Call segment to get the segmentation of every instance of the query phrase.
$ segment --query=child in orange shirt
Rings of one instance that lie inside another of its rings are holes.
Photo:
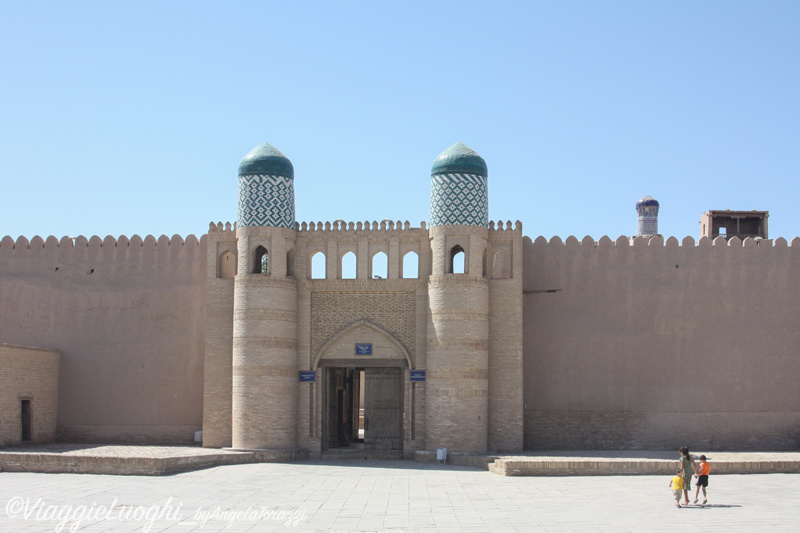
[[[684,485],[683,472],[680,468],[676,473],[675,477],[672,478],[668,485],[672,490],[676,505],[679,509],[681,507],[680,503],[681,495],[683,491]]]
[[[696,484],[696,493],[694,503],[697,504],[699,497],[700,488],[702,487],[704,497],[703,506],[707,501],[707,496],[708,476],[711,468],[705,455],[700,455],[700,462],[699,471],[696,475],[698,478]]]

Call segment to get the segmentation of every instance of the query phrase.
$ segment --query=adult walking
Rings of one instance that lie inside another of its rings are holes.
[[[680,460],[680,468],[683,474],[683,491],[685,500],[684,505],[689,505],[689,498],[688,494],[691,489],[691,481],[693,476],[699,471],[696,463],[690,454],[688,447],[681,447],[680,450],[681,455]]]

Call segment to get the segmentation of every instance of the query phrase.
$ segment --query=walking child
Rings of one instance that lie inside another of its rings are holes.
[[[682,470],[678,469],[674,477],[670,481],[668,486],[672,489],[673,495],[675,499],[675,505],[679,508],[681,507],[680,503],[681,495],[683,491],[683,481]]]
[[[702,504],[705,505],[707,501],[707,496],[708,476],[710,472],[710,466],[705,455],[700,455],[700,462],[699,471],[697,475],[698,477],[696,484],[696,491],[694,503],[697,504],[699,496],[701,486],[704,497]]]

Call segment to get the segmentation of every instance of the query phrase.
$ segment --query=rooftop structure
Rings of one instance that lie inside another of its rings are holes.
[[[735,236],[742,240],[749,237],[768,239],[768,223],[769,211],[750,211],[710,210],[703,214],[700,221],[701,230],[700,237],[709,237],[713,239],[719,236],[728,239]]]

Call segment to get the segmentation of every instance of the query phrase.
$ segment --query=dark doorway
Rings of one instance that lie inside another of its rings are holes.
[[[361,449],[390,450],[402,450],[403,382],[401,368],[377,368],[338,367],[326,369],[327,373],[325,398],[327,405],[324,411],[327,415],[323,421],[324,448],[329,449],[356,446]]]
[[[21,400],[21,440],[24,442],[28,442],[32,440],[31,431],[31,409],[30,400]]]

